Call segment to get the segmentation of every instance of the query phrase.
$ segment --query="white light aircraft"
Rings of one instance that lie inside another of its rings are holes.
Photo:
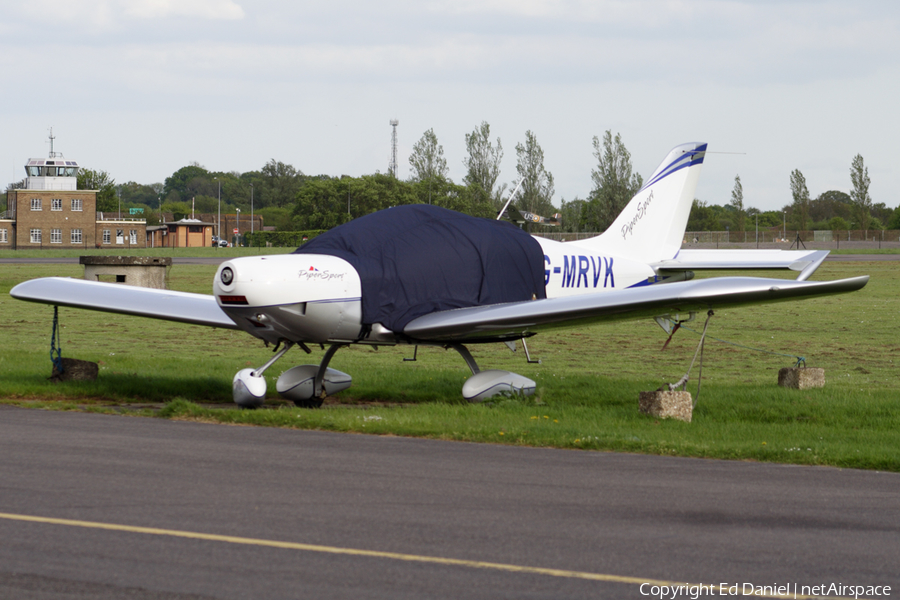
[[[243,408],[262,405],[268,388],[263,372],[295,345],[308,352],[310,344],[329,346],[319,364],[296,366],[282,373],[275,384],[280,395],[303,407],[319,407],[325,397],[350,387],[352,377],[327,366],[338,349],[348,344],[436,346],[458,350],[474,375],[463,384],[463,396],[475,402],[508,391],[531,393],[535,381],[509,371],[481,371],[464,344],[506,342],[510,347],[544,329],[610,320],[669,317],[700,311],[856,291],[867,284],[867,275],[833,281],[808,281],[828,251],[739,250],[700,250],[680,249],[707,145],[693,142],[674,148],[606,232],[590,239],[564,243],[531,236],[508,223],[475,218],[425,205],[400,206],[359,218],[317,237],[289,255],[234,258],[221,264],[213,280],[213,296],[62,278],[43,278],[19,283],[10,294],[21,300],[141,316],[244,331],[275,347],[275,356],[260,368],[239,370],[233,381],[234,401]],[[790,269],[798,272],[797,280],[745,277],[722,277],[692,281],[694,269]]]

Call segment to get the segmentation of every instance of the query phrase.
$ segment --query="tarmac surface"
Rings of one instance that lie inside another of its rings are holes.
[[[670,582],[738,586],[798,586],[836,585],[891,586],[890,596],[900,594],[900,474],[810,467],[533,448],[169,421],[154,419],[0,407],[0,598],[32,599],[445,598],[650,598],[663,593],[652,588]]]

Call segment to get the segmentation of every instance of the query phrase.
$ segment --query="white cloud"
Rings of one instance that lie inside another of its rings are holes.
[[[121,2],[125,14],[131,17],[157,19],[171,17],[188,17],[215,20],[215,19],[230,20],[242,19],[245,15],[244,10],[236,3],[230,0],[130,0]]]
[[[241,19],[246,15],[241,6],[232,0],[82,0],[75,2],[68,0],[44,0],[40,2],[30,2],[22,3],[10,8],[10,18],[16,13],[29,25],[61,25],[69,31],[77,32],[85,28],[90,32],[104,31],[124,26],[129,20],[164,19],[173,17],[190,18],[209,20],[234,20]]]

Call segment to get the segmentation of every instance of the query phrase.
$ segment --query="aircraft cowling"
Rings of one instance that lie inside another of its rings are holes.
[[[360,278],[354,267],[342,259],[334,256],[305,254],[291,255],[237,258],[224,262],[219,268],[214,279],[213,290],[219,306],[241,329],[261,339],[274,343],[284,340],[308,343],[352,342],[358,340],[362,327]]]

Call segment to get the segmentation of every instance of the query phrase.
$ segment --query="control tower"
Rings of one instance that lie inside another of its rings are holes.
[[[48,158],[30,158],[25,165],[26,172],[25,189],[32,190],[77,191],[77,178],[79,166],[76,161],[65,159],[62,154],[53,150],[54,137],[51,130],[50,137],[50,152]]]

